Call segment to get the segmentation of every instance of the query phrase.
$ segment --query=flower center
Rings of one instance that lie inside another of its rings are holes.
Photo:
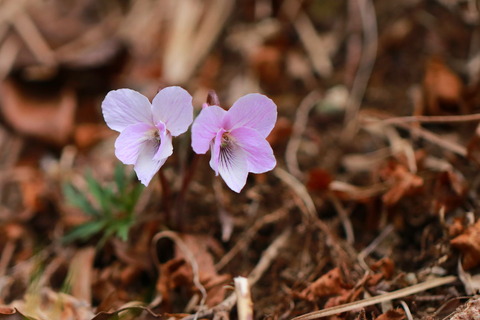
[[[235,138],[231,136],[229,132],[224,132],[222,135],[220,145],[220,162],[229,163],[231,162],[234,155],[235,143]]]
[[[233,139],[232,138],[229,134],[229,132],[225,132],[222,134],[221,143],[221,148],[228,148],[231,143]]]
[[[149,140],[153,140],[157,142],[160,141],[160,136],[159,132],[157,128],[152,128],[152,129],[148,131],[147,135],[147,139]]]

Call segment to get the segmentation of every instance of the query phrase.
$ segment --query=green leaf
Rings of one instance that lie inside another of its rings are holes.
[[[76,240],[85,240],[94,235],[98,233],[106,227],[107,221],[105,220],[94,220],[96,221],[91,221],[81,225],[73,229],[73,230],[63,237],[63,243],[69,243]]]
[[[125,202],[125,206],[126,212],[130,215],[132,214],[137,203],[143,190],[144,190],[144,186],[142,184],[138,183],[137,183],[133,189],[128,195],[126,198]]]
[[[98,217],[100,215],[98,211],[94,208],[87,198],[72,185],[68,183],[63,186],[63,192],[67,202],[76,207],[77,207],[87,214],[89,215]]]
[[[101,238],[97,244],[97,248],[99,248],[103,247],[108,239],[112,237],[115,233],[116,230],[110,225],[109,227],[108,224],[104,230],[103,229],[103,234]]]
[[[108,192],[105,192],[105,190],[98,182],[93,176],[91,172],[86,173],[86,179],[88,186],[89,191],[91,192],[93,196],[100,206],[101,210],[104,215],[109,215],[110,213],[110,209],[108,196]]]
[[[129,231],[132,224],[131,222],[125,221],[117,226],[116,235],[123,241],[127,241],[128,239]]]
[[[115,182],[117,187],[118,193],[122,196],[125,194],[127,185],[126,182],[125,172],[123,167],[122,165],[118,163],[115,168],[114,175]]]

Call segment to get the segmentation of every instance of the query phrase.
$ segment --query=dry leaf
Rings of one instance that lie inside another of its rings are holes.
[[[328,308],[344,304],[350,302],[355,301],[359,299],[361,294],[364,292],[364,288],[356,288],[358,289],[354,289],[346,291],[341,295],[334,297],[329,298],[326,303],[325,302],[324,308]]]
[[[427,62],[426,69],[423,81],[423,106],[424,110],[418,110],[414,113],[418,115],[424,114],[433,115],[458,114],[467,114],[471,112],[463,100],[463,84],[459,77],[445,64],[443,60],[437,57],[431,57]]]
[[[451,317],[448,318],[451,320],[480,320],[480,299],[478,298],[476,299],[472,299],[470,300],[465,304],[461,306],[455,311]]]
[[[395,264],[394,263],[389,257],[385,257],[370,266],[372,270],[376,272],[380,271],[382,276],[386,279],[389,280],[391,279],[394,273]]]
[[[24,300],[20,301],[14,301],[11,306],[18,310],[16,314],[22,313],[27,315],[29,317],[20,319],[36,319],[40,320],[61,319],[86,320],[94,318],[91,306],[83,301],[78,300],[74,297],[64,293],[57,293],[48,288],[43,288],[39,290],[31,290],[30,293],[26,294]],[[0,315],[0,319],[3,319],[1,313]],[[9,320],[11,318],[5,318]]]
[[[390,186],[388,191],[383,195],[382,199],[384,203],[388,206],[394,205],[405,196],[411,194],[416,191],[423,186],[423,179],[420,177],[410,172],[407,167],[402,164],[394,162],[389,162],[387,166],[380,170],[380,175],[386,182]]]
[[[448,225],[448,233],[450,237],[454,237],[460,235],[464,230],[464,219],[460,217],[455,217],[451,223],[451,224]]]
[[[467,156],[471,161],[475,162],[477,166],[480,166],[480,123],[476,128],[475,132],[471,139],[470,140],[467,145]]]
[[[285,57],[285,52],[280,48],[274,46],[268,45],[263,45],[258,48],[250,58],[250,62],[253,70],[256,74],[262,84],[268,86],[270,88],[279,90],[279,83],[278,79],[284,77],[284,71]]]
[[[325,297],[345,294],[348,290],[346,285],[343,280],[340,269],[338,268],[334,268],[311,284],[300,293],[300,297],[301,296],[310,301],[314,301],[316,299],[320,297]]]
[[[399,308],[395,309],[388,310],[386,313],[384,313],[379,316],[374,319],[376,320],[401,320],[406,319],[405,313],[403,309]]]
[[[285,117],[279,117],[272,131],[267,138],[267,140],[272,146],[274,148],[280,145],[282,145],[286,143],[290,137],[292,132],[292,125],[291,120]]]
[[[451,240],[451,245],[461,251],[463,255],[462,262],[463,268],[466,270],[473,268],[480,265],[480,219],[473,225],[466,229],[465,232]]]
[[[228,275],[220,275],[216,272],[211,251],[218,250],[218,245],[214,239],[207,236],[181,234],[181,239],[195,259],[198,266],[198,275],[200,283],[204,286],[207,292],[206,304],[210,307],[223,301],[225,294],[225,286],[232,278]],[[160,275],[157,282],[157,290],[161,295],[163,299],[162,303],[169,308],[172,291],[182,287],[187,289],[190,294],[198,293],[198,289],[195,285],[193,278],[194,274],[185,253],[176,246],[174,242],[167,245],[175,245],[173,249],[174,258],[171,258],[159,257],[160,261],[164,261],[160,266]],[[163,245],[167,244],[164,240],[171,242],[172,239],[165,238],[159,239],[163,241]]]
[[[14,308],[8,307],[0,307],[0,319],[3,320],[23,320],[28,319],[28,318],[24,316],[24,315]],[[31,318],[30,318],[29,320],[36,320]]]
[[[88,123],[80,124],[75,126],[74,133],[74,141],[76,146],[80,149],[87,149],[93,146],[97,143],[105,139],[115,133],[106,126],[102,124]]]
[[[319,168],[315,168],[311,170],[310,170],[308,175],[308,179],[306,185],[309,190],[314,191],[324,191],[328,190],[330,184],[333,180],[333,178],[331,174],[327,171],[323,169]]]
[[[90,304],[92,301],[92,294],[91,289],[93,274],[93,265],[95,254],[95,248],[91,247],[88,247],[77,251],[71,260],[70,268],[69,270],[70,278],[69,278],[71,287],[72,295],[80,301],[84,301]]]
[[[74,92],[70,89],[64,88],[48,98],[42,98],[28,94],[22,91],[18,85],[9,80],[5,80],[0,85],[0,110],[6,120],[14,129],[23,134],[37,138],[52,143],[59,145],[65,144],[69,139],[73,129],[75,111],[77,104],[76,98]]]
[[[442,208],[447,211],[454,209],[463,203],[466,195],[468,191],[468,187],[467,183],[465,179],[461,174],[461,173],[455,170],[449,170],[439,174],[435,180],[434,190],[432,191],[435,196],[433,200],[433,207],[435,212],[439,212]]]
[[[43,211],[48,209],[47,202],[47,193],[48,187],[44,178],[41,173],[35,170],[31,170],[33,171],[28,171],[28,178],[23,179],[20,183],[22,198],[23,205],[26,211],[30,213],[34,213]]]

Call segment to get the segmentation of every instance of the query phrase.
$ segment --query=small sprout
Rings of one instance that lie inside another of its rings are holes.
[[[101,239],[98,246],[102,246],[110,237],[114,236],[126,241],[128,238],[129,230],[135,222],[134,209],[144,187],[139,183],[131,184],[131,178],[126,176],[122,166],[117,165],[115,169],[114,178],[114,183],[103,187],[89,172],[86,177],[88,190],[92,197],[95,203],[92,203],[87,195],[76,188],[71,184],[65,184],[63,189],[65,197],[70,204],[78,208],[91,217],[91,220],[75,228],[64,237],[63,241],[67,243],[77,240],[87,240],[96,235],[101,234]]]

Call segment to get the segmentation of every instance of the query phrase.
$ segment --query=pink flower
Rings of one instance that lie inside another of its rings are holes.
[[[119,160],[128,165],[134,165],[134,169],[140,181],[146,186],[173,152],[172,136],[177,136],[185,132],[193,121],[193,113],[192,98],[188,92],[179,87],[167,87],[158,92],[151,103],[145,96],[133,90],[127,89],[114,90],[109,92],[102,103],[102,110],[105,121],[110,128],[121,133],[115,143],[115,154]]]
[[[227,112],[218,106],[209,106],[202,109],[192,126],[192,148],[198,154],[204,154],[211,148],[211,155],[210,165],[217,175],[220,174],[228,186],[235,192],[240,192],[244,186],[249,172],[256,173],[262,173],[272,170],[277,164],[271,147],[265,138],[269,135],[275,124],[277,116],[277,107],[272,100],[261,94],[249,94],[237,100]]]

